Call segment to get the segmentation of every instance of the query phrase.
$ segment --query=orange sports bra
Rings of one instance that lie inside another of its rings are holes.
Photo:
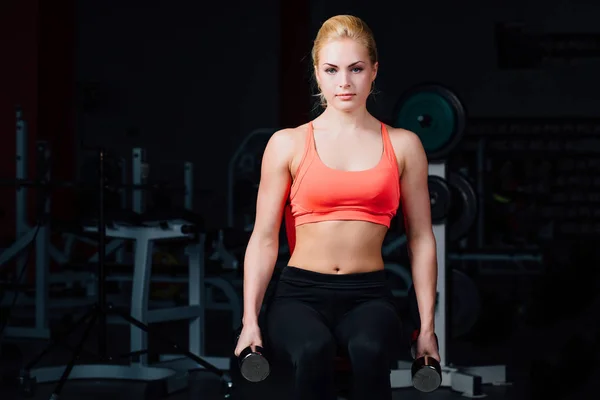
[[[392,219],[396,214],[400,201],[400,187],[397,160],[385,124],[381,124],[383,144],[383,154],[378,164],[371,169],[356,171],[346,171],[330,168],[322,162],[317,152],[314,137],[313,125],[309,122],[304,151],[291,187],[289,201],[285,211],[285,224],[291,251],[295,243],[295,227],[304,224],[332,220],[357,220],[371,222],[389,227]]]

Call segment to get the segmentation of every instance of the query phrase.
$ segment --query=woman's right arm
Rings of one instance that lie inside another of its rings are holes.
[[[293,142],[290,130],[286,129],[275,132],[271,137],[265,148],[262,159],[261,174],[257,197],[255,223],[245,254],[244,267],[243,297],[244,307],[242,325],[246,326],[258,326],[258,317],[264,298],[265,293],[272,276],[279,252],[279,236],[283,213],[291,183],[290,166],[293,154]]]

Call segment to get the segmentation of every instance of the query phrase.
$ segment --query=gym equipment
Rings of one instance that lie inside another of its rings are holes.
[[[448,223],[449,227],[449,241],[455,242],[463,238],[471,229],[477,220],[478,212],[478,197],[473,187],[465,175],[458,172],[450,172],[448,180],[452,198],[449,213]]]
[[[98,260],[97,285],[98,301],[62,335],[25,366],[20,378],[22,386],[26,392],[31,392],[37,382],[49,382],[58,380],[58,384],[52,396],[53,400],[58,398],[68,378],[99,379],[120,379],[162,382],[167,394],[179,389],[187,384],[187,372],[182,376],[173,368],[150,367],[139,361],[128,365],[83,365],[75,366],[92,327],[99,321],[98,350],[98,358],[102,361],[112,361],[111,357],[107,356],[106,324],[108,315],[117,315],[138,329],[132,329],[132,344],[138,345],[144,340],[139,330],[155,336],[168,344],[175,350],[220,377],[226,388],[231,381],[226,373],[193,353],[183,349],[170,339],[158,334],[138,319],[115,308],[107,302],[105,287],[106,278],[105,261],[106,252],[105,239],[108,231],[110,235],[124,237],[123,232],[111,231],[112,227],[107,227],[104,206],[106,183],[104,172],[104,150],[100,149],[98,155],[99,170],[98,179],[99,207],[96,227],[84,227],[83,232],[96,233],[98,237]],[[140,228],[147,240],[138,240],[136,245],[142,248],[135,252],[140,264],[146,267],[149,260],[148,253],[151,241],[160,238],[186,238],[192,241],[198,241],[196,258],[204,247],[203,236],[197,221],[191,224],[187,221],[171,223],[159,220],[153,226]],[[74,350],[72,358],[66,367],[52,367],[33,370],[34,366],[59,342],[65,339],[81,324],[85,324],[84,334]],[[135,316],[148,320],[149,311],[142,307],[148,298],[148,293],[133,292]],[[190,332],[195,333],[200,332],[200,324],[197,320],[191,323]],[[200,280],[199,271],[193,268],[190,281]],[[149,272],[147,267],[142,273],[144,276],[143,283],[149,284]],[[138,348],[130,356],[136,357],[148,350]],[[197,311],[191,305],[188,310],[188,315],[197,316]],[[199,294],[195,297],[190,293],[190,301],[198,302],[200,298]],[[157,309],[157,314],[170,314]],[[158,321],[168,319],[156,317]],[[135,226],[128,229],[135,230]]]
[[[478,198],[473,187],[465,176],[458,172],[450,172],[448,180],[435,176],[428,176],[428,185],[431,204],[431,216],[433,224],[439,224],[445,222],[449,228],[449,238],[452,243],[459,240],[467,234],[476,222],[478,214]]]
[[[435,327],[439,345],[440,363],[442,379],[441,386],[451,388],[467,397],[483,396],[482,385],[487,384],[498,384],[506,382],[506,365],[464,367],[454,366],[447,357],[447,337],[450,321],[448,314],[448,290],[450,283],[447,276],[447,256],[446,247],[447,239],[445,223],[433,225],[434,234],[436,239],[436,250],[438,270],[437,306],[435,316]],[[412,363],[399,360],[397,369],[392,369],[390,379],[392,388],[408,388],[413,387],[412,376]],[[429,163],[429,174],[447,178],[446,163]]]
[[[253,208],[255,207],[256,195],[260,178],[260,173],[263,153],[270,138],[276,130],[266,128],[254,130],[244,138],[229,161],[227,182],[228,186],[227,193],[228,197],[227,202],[227,222],[229,228],[238,228],[248,232],[253,230],[254,216]],[[241,221],[236,213],[242,212],[243,217]]]
[[[411,367],[412,381],[414,387],[419,391],[427,393],[435,391],[441,384],[442,378],[442,373],[440,363],[434,358],[427,356],[416,358],[416,344],[419,334],[419,330],[415,330],[412,335],[411,354],[414,360]]]
[[[32,371],[32,367],[38,362],[54,347],[63,339],[51,341],[50,345],[29,363],[24,368],[20,377],[20,383],[23,390],[26,394],[32,394],[38,381],[50,381],[58,379],[58,384],[52,396],[53,399],[57,399],[69,376],[84,378],[98,378],[113,377],[142,380],[165,380],[175,375],[175,371],[164,369],[131,369],[127,366],[112,366],[113,368],[95,365],[91,367],[79,366],[74,365],[96,320],[100,318],[100,331],[98,337],[98,343],[99,357],[103,360],[109,359],[106,354],[107,343],[106,338],[106,326],[107,306],[105,299],[105,273],[104,268],[105,246],[104,237],[105,227],[104,202],[105,182],[103,165],[104,153],[101,149],[99,153],[99,200],[98,227],[99,237],[98,288],[98,302],[91,308],[65,333],[65,337],[69,335],[81,324],[89,320],[83,335],[75,350],[72,358],[66,368],[54,367],[42,369],[38,371]],[[43,375],[50,372],[53,379],[44,379]]]
[[[264,349],[258,345],[253,352],[250,346],[246,348],[239,354],[238,363],[241,374],[245,379],[251,382],[260,382],[267,378],[270,372],[270,366],[268,361],[264,355]]]
[[[35,264],[37,269],[35,285],[35,295],[36,311],[33,327],[14,327],[9,325],[8,318],[0,333],[7,337],[11,336],[35,338],[47,338],[51,335],[48,329],[46,310],[44,306],[48,299],[48,271],[51,256],[60,263],[65,261],[64,257],[50,243],[49,237],[50,233],[49,223],[44,216],[50,210],[50,198],[42,191],[38,191],[38,213],[35,217],[37,222],[35,227],[29,227],[27,223],[26,209],[27,201],[27,188],[18,186],[17,191],[16,228],[17,240],[10,247],[3,249],[0,255],[0,267],[16,258],[16,267],[17,285],[22,284],[22,280],[25,275],[29,255],[25,253],[31,245],[35,245]],[[18,121],[17,138],[17,176],[26,177],[26,157],[24,121]],[[49,172],[42,167],[46,165],[49,155],[47,143],[38,141],[36,148],[39,168],[37,172],[39,178],[49,178]],[[19,291],[16,291],[12,300],[13,306],[18,300]],[[16,118],[20,118],[20,110],[18,110]],[[8,289],[5,294],[9,293]]]
[[[435,176],[428,176],[428,185],[431,207],[431,218],[433,223],[435,224],[443,222],[447,217],[451,207],[452,201],[452,194],[447,182],[442,178]]]
[[[418,390],[426,393],[435,391],[441,385],[441,375],[442,373],[440,363],[435,359],[428,356],[422,356],[415,360],[414,361],[411,368],[413,386]]]
[[[425,83],[416,86],[403,93],[394,108],[392,126],[409,130],[418,135],[430,161],[436,161],[446,159],[461,140],[464,134],[466,122],[466,115],[465,108],[456,94],[442,85],[430,83]]]
[[[6,337],[14,337],[49,338],[48,320],[51,316],[51,308],[72,308],[74,303],[66,299],[49,298],[46,287],[59,283],[69,287],[77,284],[86,287],[86,298],[90,299],[94,296],[95,276],[91,272],[63,271],[49,273],[48,268],[51,259],[64,268],[74,266],[69,262],[74,244],[79,241],[94,246],[98,245],[92,238],[69,231],[62,232],[65,247],[62,251],[53,246],[46,237],[50,235],[50,224],[48,218],[36,228],[29,227],[27,223],[27,196],[28,187],[33,185],[32,180],[27,180],[28,149],[27,140],[27,121],[23,119],[21,107],[17,107],[16,122],[16,141],[17,145],[16,168],[17,174],[15,183],[16,187],[16,242],[0,254],[0,267],[17,257],[17,275],[21,277],[24,272],[24,251],[27,245],[35,242],[36,250],[36,269],[35,296],[32,303],[28,297],[19,296],[19,291],[14,291],[14,301],[8,306],[12,309],[18,306],[32,306],[35,322],[34,327],[6,326],[4,333]],[[106,157],[106,177],[109,182],[121,181],[120,196],[122,209],[127,209],[127,198],[131,197],[133,210],[140,215],[147,207],[143,187],[148,184],[148,167],[145,149],[135,147],[132,152],[131,169],[127,168],[125,160]],[[183,165],[183,177],[185,190],[183,202],[185,210],[191,211],[193,204],[193,164],[186,161]],[[106,256],[114,252],[117,263],[124,263],[124,240],[117,238],[106,244]],[[37,143],[38,166],[49,165],[50,150],[46,142],[41,141]],[[228,294],[230,289],[218,280],[207,280],[208,285],[220,287]],[[132,194],[128,197],[127,182],[127,171],[131,171]],[[236,311],[235,296],[228,295],[235,319]],[[43,171],[47,177],[36,181],[50,185],[50,176],[48,171]],[[88,263],[98,263],[98,253],[89,258]],[[5,286],[5,294],[11,294],[11,288],[16,285]],[[132,280],[132,276],[118,277],[121,281]],[[97,166],[88,166],[92,168],[91,173],[95,177]],[[49,210],[50,198],[46,198],[46,209]],[[89,180],[90,176],[83,178],[79,175],[78,180]],[[87,202],[96,203],[93,198]]]
[[[578,58],[595,58],[600,57],[600,34],[596,33],[541,33],[530,30],[522,23],[496,23],[495,28],[495,42],[499,67],[505,69],[521,69],[541,67],[546,60],[555,59],[563,59],[568,62]]]

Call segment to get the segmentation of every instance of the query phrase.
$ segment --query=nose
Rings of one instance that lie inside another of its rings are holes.
[[[339,73],[340,78],[339,83],[338,82],[340,88],[345,88],[350,86],[350,80],[348,74],[349,73],[344,72],[340,74]]]

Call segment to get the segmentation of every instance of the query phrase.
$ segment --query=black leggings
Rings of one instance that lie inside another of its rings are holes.
[[[288,266],[283,271],[267,310],[267,343],[273,358],[274,368],[284,368],[276,365],[283,363],[292,367],[293,381],[290,400],[332,400],[337,398],[333,380],[334,358],[338,355],[345,355],[350,359],[352,367],[352,381],[351,394],[353,400],[391,400],[390,370],[398,350],[401,337],[400,319],[387,283],[385,271],[340,275],[318,273]]]

